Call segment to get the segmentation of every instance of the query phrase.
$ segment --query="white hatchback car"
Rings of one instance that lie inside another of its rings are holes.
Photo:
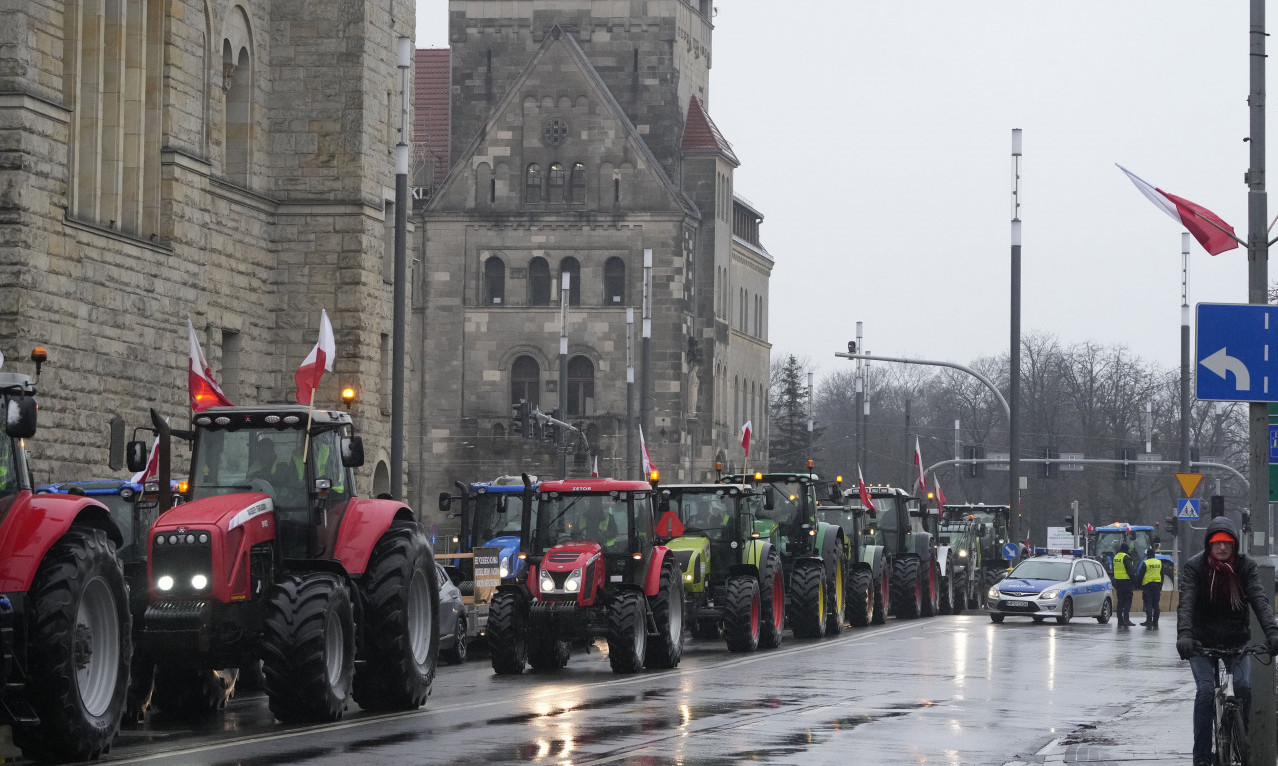
[[[1112,584],[1100,563],[1096,560],[1069,556],[1039,556],[1021,561],[1008,575],[990,588],[987,595],[989,615],[993,622],[1001,624],[1006,616],[1030,616],[1036,623],[1052,617],[1060,624],[1067,624],[1074,616],[1093,617],[1101,624],[1107,623],[1113,613],[1115,598]]]

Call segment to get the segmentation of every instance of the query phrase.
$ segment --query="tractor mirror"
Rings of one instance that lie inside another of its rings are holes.
[[[765,487],[764,496],[764,506],[765,510],[775,510],[775,489],[770,485]]]
[[[126,446],[126,463],[129,470],[135,473],[145,470],[149,455],[146,444],[141,441],[130,441]]]
[[[441,492],[438,499],[438,508],[441,513],[446,513],[449,511],[451,504],[451,496],[446,492]]]
[[[657,505],[658,513],[663,514],[670,511],[670,500],[668,496],[663,495],[658,498]]]
[[[362,437],[359,436],[343,437],[341,443],[341,455],[343,466],[353,468],[363,466],[365,458]]]
[[[981,523],[978,527],[977,532],[978,536],[982,537],[986,536],[987,528],[985,523]]]
[[[6,415],[3,426],[5,434],[11,438],[26,439],[35,435],[37,422],[37,410],[35,398],[27,396],[16,396],[6,400]]]

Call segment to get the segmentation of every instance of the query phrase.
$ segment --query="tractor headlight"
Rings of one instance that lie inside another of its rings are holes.
[[[191,579],[191,585],[193,589],[199,591],[205,589],[208,585],[208,577],[202,574],[195,574]]]
[[[1042,592],[1040,597],[1049,600],[1058,598],[1061,592],[1061,588],[1054,588]]]
[[[969,555],[968,554],[967,550],[960,550],[958,554],[960,558],[965,558]]]
[[[156,582],[156,586],[158,590],[166,592],[171,590],[174,586],[174,578],[168,575],[161,575]]]
[[[684,576],[685,582],[689,583],[693,581],[693,577],[692,573],[685,573]]]
[[[502,557],[499,566],[499,575],[502,579],[510,575],[510,561],[509,557]]]
[[[582,576],[582,570],[578,568],[571,572],[565,581],[564,586],[564,591],[568,593],[575,593],[580,591]]]
[[[540,589],[543,593],[555,591],[555,584],[553,579],[547,571],[541,570],[539,577],[539,585]]]
[[[987,598],[996,600],[1001,598],[1001,594],[996,586],[990,588],[987,593]]]

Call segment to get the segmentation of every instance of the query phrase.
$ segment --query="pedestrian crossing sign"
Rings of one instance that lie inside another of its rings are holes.
[[[1193,498],[1183,498],[1178,500],[1178,505],[1177,518],[1181,520],[1197,520],[1200,518],[1199,507],[1199,499]]]

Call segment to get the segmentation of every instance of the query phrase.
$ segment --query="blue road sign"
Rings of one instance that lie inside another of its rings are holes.
[[[1006,543],[1001,550],[1004,559],[1010,561],[1016,559],[1020,553],[1020,547],[1015,543]]]
[[[1278,402],[1278,307],[1260,304],[1221,304],[1199,303],[1197,307],[1197,327],[1195,358],[1196,398],[1204,400],[1263,402]]]
[[[1199,499],[1195,498],[1180,498],[1178,502],[1177,518],[1183,520],[1197,520],[1200,518],[1199,507]]]

